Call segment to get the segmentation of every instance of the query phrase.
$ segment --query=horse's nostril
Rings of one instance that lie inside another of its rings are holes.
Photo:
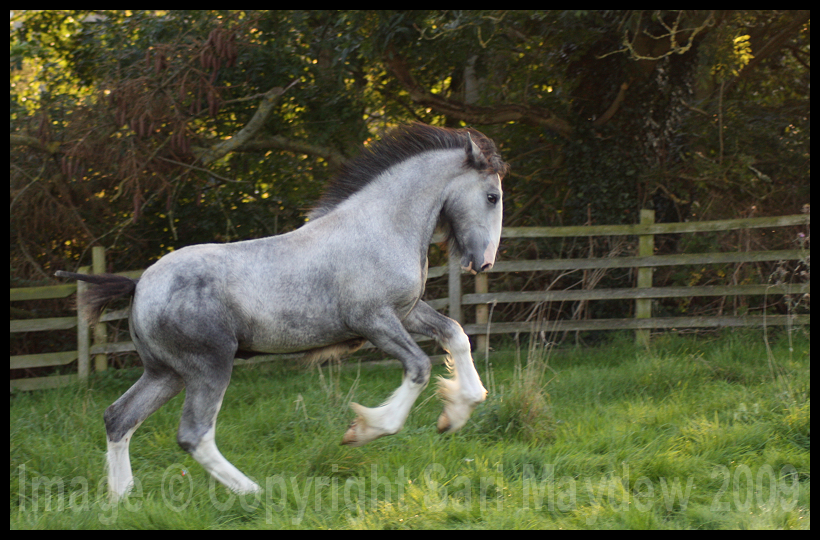
[[[494,263],[484,263],[486,264],[482,265],[481,270],[483,272],[487,271],[492,268],[493,264]]]

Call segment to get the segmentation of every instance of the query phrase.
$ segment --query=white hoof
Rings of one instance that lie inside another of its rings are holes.
[[[447,379],[439,376],[438,383],[438,392],[445,405],[444,409],[437,422],[438,433],[450,433],[461,429],[467,422],[474,409],[486,399],[487,391],[482,386],[466,396],[456,379]]]
[[[361,446],[382,436],[391,434],[375,425],[378,415],[378,409],[373,409],[365,407],[357,403],[351,402],[350,406],[357,415],[342,439],[341,445],[357,446]]]

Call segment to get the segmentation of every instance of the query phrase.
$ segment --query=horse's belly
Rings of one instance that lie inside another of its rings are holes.
[[[251,331],[246,340],[240,340],[240,348],[267,353],[286,353],[297,352],[324,347],[349,340],[358,336],[334,324],[330,325],[321,325],[311,324],[309,318],[285,316],[275,321],[256,321],[251,326]]]

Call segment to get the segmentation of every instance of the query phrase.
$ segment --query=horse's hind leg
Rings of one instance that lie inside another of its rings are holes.
[[[230,377],[232,358],[225,361],[224,367],[219,369],[220,373],[197,373],[196,376],[186,374],[186,396],[178,434],[178,443],[217,480],[236,493],[251,493],[261,491],[261,487],[248,478],[222,456],[215,443],[215,430],[216,420]]]
[[[174,396],[180,392],[183,387],[182,379],[175,373],[169,370],[158,371],[146,369],[140,379],[112,405],[106,409],[104,416],[107,435],[107,453],[109,489],[113,499],[118,499],[127,493],[133,485],[133,479],[129,454],[129,443],[134,432],[144,420]]]

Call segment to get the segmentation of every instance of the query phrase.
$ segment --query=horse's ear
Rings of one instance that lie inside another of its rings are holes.
[[[488,164],[480,148],[473,140],[469,132],[467,132],[467,144],[465,150],[467,155],[466,158],[467,164],[472,167],[478,169],[482,169],[487,168]]]

